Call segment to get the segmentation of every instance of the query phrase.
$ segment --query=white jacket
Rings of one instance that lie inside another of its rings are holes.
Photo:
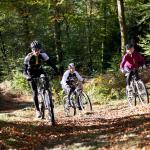
[[[69,73],[71,73],[70,70],[67,70],[63,75],[61,82],[61,84],[62,86],[66,86],[68,84],[66,83],[68,76],[69,78]],[[83,80],[83,78],[81,77],[77,71],[72,72],[75,73],[78,80],[82,82]]]

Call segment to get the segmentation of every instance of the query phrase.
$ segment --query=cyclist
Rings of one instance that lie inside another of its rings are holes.
[[[75,67],[74,63],[70,63],[68,66],[68,70],[64,73],[62,78],[61,83],[63,89],[68,96],[67,106],[68,104],[70,107],[70,97],[71,93],[75,90],[76,87],[73,85],[78,82],[78,81],[82,83],[85,81],[84,80],[80,75],[75,69]],[[81,108],[79,104],[79,102],[77,102],[78,104],[79,109],[81,110]],[[80,85],[82,88],[82,84]]]
[[[33,96],[33,100],[35,105],[36,113],[36,117],[39,118],[41,117],[41,114],[39,110],[38,93],[36,84],[34,80],[31,79],[33,78],[40,77],[41,74],[45,74],[44,70],[43,69],[41,64],[42,62],[46,62],[49,65],[54,69],[57,74],[58,72],[58,71],[56,67],[51,61],[49,58],[49,57],[46,53],[42,52],[41,53],[42,48],[41,44],[37,41],[36,40],[32,42],[31,41],[30,47],[32,51],[28,54],[27,55],[24,60],[24,66],[23,73],[26,79],[28,80],[32,90]]]
[[[121,62],[120,67],[121,72],[125,74],[126,78],[127,89],[129,92],[130,88],[130,85],[129,87],[131,78],[132,74],[133,76],[133,72],[132,70],[134,69],[139,69],[137,68],[142,67],[144,70],[146,67],[145,63],[144,58],[140,53],[136,52],[133,45],[131,44],[127,44],[126,47],[126,53],[123,57]],[[136,70],[135,72],[136,80],[140,79],[139,78],[138,75],[138,71]]]

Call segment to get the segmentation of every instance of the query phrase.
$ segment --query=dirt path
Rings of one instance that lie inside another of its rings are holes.
[[[0,115],[0,149],[15,149],[26,150],[30,149],[41,150],[45,149],[68,150],[72,149],[73,150],[79,149],[80,150],[110,149],[112,150],[141,149],[146,150],[150,149],[150,107],[146,106],[144,107],[140,105],[132,108],[127,105],[126,101],[122,101],[112,102],[110,104],[99,106],[94,106],[92,112],[87,114],[78,112],[78,114],[74,117],[64,117],[63,108],[62,106],[55,106],[55,113],[57,124],[54,128],[49,124],[47,120],[36,120],[34,117],[34,113],[33,104],[30,97],[26,97],[24,101],[20,98],[14,97],[14,99],[8,99],[8,96],[6,101],[1,104]],[[10,107],[4,107],[8,105]]]

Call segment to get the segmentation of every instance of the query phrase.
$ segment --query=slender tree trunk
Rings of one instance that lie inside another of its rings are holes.
[[[64,70],[63,63],[62,65],[63,59],[63,53],[61,39],[61,27],[60,12],[60,8],[58,4],[57,6],[57,1],[55,1],[55,11],[54,18],[55,16],[54,25],[55,32],[54,34],[55,44],[55,48],[57,55],[57,60],[59,64],[59,70],[60,74],[63,74]]]
[[[118,16],[120,28],[121,38],[121,54],[123,55],[125,50],[125,46],[127,38],[126,33],[126,25],[124,13],[124,4],[123,0],[117,0],[118,12]]]
[[[87,25],[87,32],[88,30],[87,37],[87,47],[89,55],[89,58],[88,67],[91,73],[93,69],[92,53],[92,48],[91,44],[92,40],[92,35],[91,31],[92,27],[92,12],[93,6],[92,8],[93,2],[94,1],[90,0],[89,6],[88,7],[88,3],[86,9],[87,13],[86,11],[88,17],[87,22],[88,20]]]
[[[26,5],[26,1],[24,2],[19,1],[21,2],[16,2],[12,3],[17,10],[17,11],[20,16],[22,20],[23,31],[22,31],[23,33],[24,45],[28,50],[29,44],[31,41],[31,37],[29,27],[29,10],[27,6]],[[20,51],[23,53],[24,55],[24,51]],[[28,53],[28,51],[25,52]]]
[[[103,31],[104,35],[102,45],[102,46],[101,50],[102,48],[101,52],[102,50],[101,55],[101,73],[103,73],[105,69],[106,63],[104,60],[105,60],[105,56],[108,54],[105,54],[106,48],[107,34],[107,8],[108,0],[106,0],[104,1],[102,7],[103,5],[103,14],[104,12],[103,17],[103,21],[104,19],[103,24]]]
[[[0,38],[1,48],[0,46],[3,58],[4,65],[6,65],[7,73],[8,76],[11,72],[11,69],[10,69],[8,64],[7,53],[5,48],[3,39],[1,31],[0,32]]]
[[[1,31],[0,30],[0,35],[1,47],[1,51],[3,56],[3,60],[7,59],[6,58],[6,50],[4,45],[4,41],[3,40]]]

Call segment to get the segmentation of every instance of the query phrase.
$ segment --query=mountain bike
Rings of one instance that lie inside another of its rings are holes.
[[[130,90],[127,90],[127,88],[126,88],[126,92],[129,105],[132,106],[136,106],[137,104],[137,98],[138,98],[142,105],[148,104],[149,102],[149,98],[147,89],[144,83],[140,77],[138,75],[138,81],[136,78],[136,74],[135,74],[137,70],[137,74],[139,70],[135,69],[131,72],[133,72],[133,75],[131,77],[130,86]]]
[[[36,78],[33,78],[33,79],[35,82],[37,86],[38,92],[38,98],[40,111],[42,115],[41,114],[41,119],[44,119],[45,117],[45,113],[46,109],[48,111],[47,116],[49,121],[51,121],[52,125],[55,125],[54,111],[54,107],[52,98],[52,94],[50,90],[48,89],[50,88],[49,81],[48,77],[43,74],[41,74],[40,77]]]
[[[92,111],[92,105],[91,101],[89,97],[83,90],[81,87],[80,85],[79,87],[79,83],[76,83],[76,86],[71,86],[72,89],[70,95],[70,104],[68,104],[68,98],[67,94],[66,97],[65,95],[63,99],[64,105],[64,109],[66,116],[75,116],[77,111],[76,110],[77,108],[82,111],[88,111],[86,112]]]

